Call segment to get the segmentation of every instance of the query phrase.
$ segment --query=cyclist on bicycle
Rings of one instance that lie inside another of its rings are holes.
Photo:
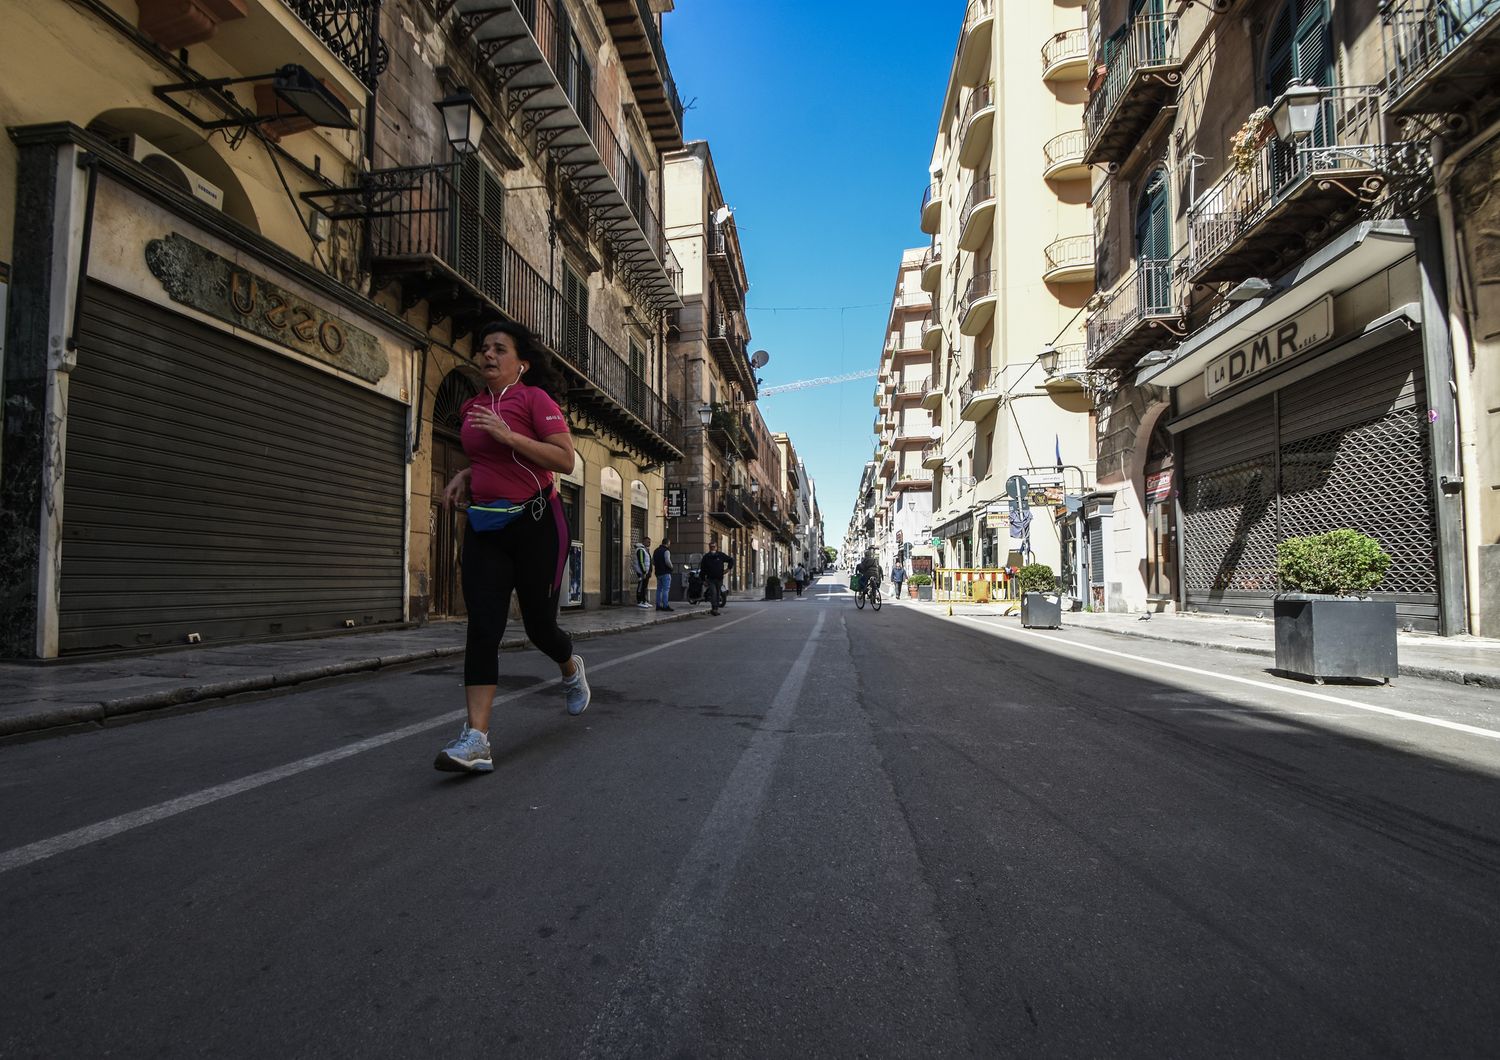
[[[860,591],[867,594],[879,587],[882,577],[881,565],[872,548],[861,561],[857,569],[860,580]]]

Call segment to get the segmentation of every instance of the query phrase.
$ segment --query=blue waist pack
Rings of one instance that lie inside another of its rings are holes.
[[[510,504],[502,500],[484,504],[470,504],[466,510],[466,515],[469,525],[477,532],[491,532],[501,530],[527,508],[527,504]]]

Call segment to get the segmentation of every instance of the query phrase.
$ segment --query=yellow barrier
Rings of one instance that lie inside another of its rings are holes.
[[[961,601],[979,603],[1017,601],[1016,580],[1006,568],[938,568],[934,573],[934,599],[940,601]]]

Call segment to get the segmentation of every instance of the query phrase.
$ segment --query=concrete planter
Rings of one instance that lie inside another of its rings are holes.
[[[1320,684],[1325,678],[1362,679],[1388,681],[1398,674],[1395,602],[1316,594],[1283,594],[1276,597],[1274,607],[1276,668],[1284,673],[1307,677]]]
[[[929,602],[933,600],[933,586],[929,584],[927,585],[921,585],[913,587],[917,601],[927,601]]]
[[[1056,592],[1045,593],[1029,592],[1022,595],[1021,606],[1021,623],[1024,628],[1061,628],[1061,598]]]

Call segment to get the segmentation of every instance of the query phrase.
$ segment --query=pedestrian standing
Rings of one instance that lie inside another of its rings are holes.
[[[699,569],[709,596],[712,615],[717,615],[724,602],[723,580],[727,572],[734,568],[734,560],[719,549],[717,538],[711,540],[711,550],[703,555]]]
[[[462,555],[462,588],[468,611],[464,672],[466,720],[458,738],[438,753],[434,766],[441,771],[492,772],[489,722],[499,674],[498,650],[505,631],[512,593],[516,595],[528,640],[559,665],[568,714],[577,716],[587,708],[591,697],[581,657],[573,653],[571,639],[557,624],[559,595],[571,538],[554,480],[556,473],[572,471],[576,457],[567,422],[555,399],[561,387],[550,354],[519,324],[498,321],[485,325],[478,334],[474,358],[485,388],[461,407],[461,443],[471,465],[454,476],[443,492],[443,505],[451,507],[468,501]]]
[[[652,564],[656,579],[656,599],[655,610],[660,611],[673,611],[669,604],[669,594],[674,569],[667,536],[664,534],[663,540],[652,555]]]
[[[793,574],[797,596],[801,596],[805,585],[808,579],[808,573],[805,565],[799,562],[794,569]]]
[[[633,551],[633,570],[637,580],[637,608],[650,609],[652,605],[647,601],[648,587],[652,572],[652,564],[649,537],[643,535]]]
[[[898,558],[893,566],[891,573],[891,580],[893,585],[895,599],[902,599],[902,585],[906,578],[906,572],[902,561]]]

